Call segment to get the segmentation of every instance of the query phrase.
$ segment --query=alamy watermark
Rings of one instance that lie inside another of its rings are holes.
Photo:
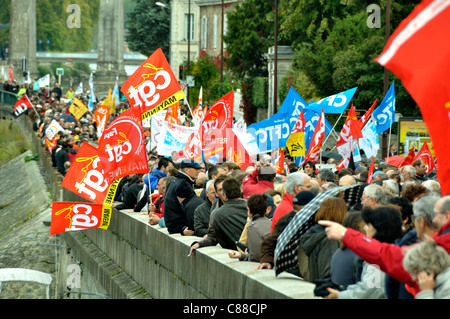
[[[379,5],[377,4],[371,4],[367,7],[366,12],[371,13],[368,17],[366,21],[366,24],[368,28],[380,28],[381,26],[381,9]]]
[[[66,280],[66,285],[68,289],[77,289],[81,288],[81,269],[80,265],[76,264],[71,264],[67,266],[67,268],[66,272],[69,273],[69,274]]]
[[[67,8],[66,12],[71,13],[68,17],[66,21],[67,27],[70,28],[80,28],[81,26],[81,10],[79,5],[74,4],[70,4]]]

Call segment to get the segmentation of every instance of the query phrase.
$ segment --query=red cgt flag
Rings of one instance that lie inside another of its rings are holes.
[[[208,111],[205,115],[203,120],[199,128],[199,133],[202,143],[202,148],[205,157],[209,158],[209,157],[222,152],[226,147],[226,143],[227,129],[232,130],[233,114],[233,106],[234,92],[231,91],[216,102]]]
[[[83,142],[80,147],[74,160],[65,176],[61,186],[69,190],[87,200],[94,203],[112,203],[114,199],[115,195],[120,179],[112,182],[109,181],[106,175],[99,157],[97,148],[86,142]]]
[[[381,54],[375,61],[387,68],[402,80],[403,84],[418,105],[429,132],[439,167],[437,175],[441,185],[441,191],[443,195],[450,194],[450,149],[447,144],[450,139],[450,82],[448,76],[450,72],[450,43],[448,39],[450,27],[450,0],[424,0],[418,5],[407,18],[403,20],[390,38]]]
[[[149,169],[145,142],[145,138],[141,120],[140,113],[138,108],[131,108],[124,112],[110,123],[103,133],[99,141],[98,150],[98,155],[101,161],[105,176],[109,182],[119,179],[131,174],[148,173]]]
[[[52,210],[50,230],[50,235],[54,235],[60,233],[68,231],[73,231],[97,228],[107,229],[110,223],[112,211],[112,208],[111,204],[98,204],[75,202],[53,202],[52,206]]]
[[[425,141],[418,153],[412,162],[416,160],[421,159],[424,161],[426,168],[426,172],[427,174],[436,169],[436,166],[434,162],[433,157],[430,150],[427,142]]]
[[[199,136],[198,132],[193,132],[189,137],[183,150],[179,151],[177,155],[178,158],[185,158],[192,159],[198,162],[202,161],[201,146],[200,136]]]
[[[185,96],[170,66],[161,49],[159,48],[126,80],[121,89],[123,93],[129,101],[132,107],[140,108],[142,113],[142,119],[144,120],[150,117],[154,114],[182,100]]]

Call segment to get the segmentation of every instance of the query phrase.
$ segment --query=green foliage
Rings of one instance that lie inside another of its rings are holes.
[[[257,108],[267,108],[268,106],[268,78],[266,77],[257,77],[253,79],[252,98],[253,105]]]
[[[295,55],[293,72],[288,75],[290,83],[297,85],[303,82],[309,84],[305,89],[301,86],[293,86],[307,101],[310,96],[316,101],[319,99],[357,86],[358,88],[352,102],[357,109],[367,110],[378,97],[378,105],[383,99],[384,68],[373,60],[382,52],[385,45],[384,28],[367,28],[367,19],[370,15],[365,10],[368,3],[361,1],[352,1],[348,6],[349,11],[343,11],[339,1],[328,1],[321,6],[317,6],[310,11],[304,13],[306,20],[299,19],[299,23],[309,31],[297,30],[297,26],[290,24],[288,16],[282,24],[285,35],[289,29],[300,38],[292,38]],[[396,106],[397,112],[407,115],[420,115],[418,107],[404,88],[400,80],[390,73],[389,78],[389,86],[395,79],[396,87]],[[412,6],[398,4],[393,11],[393,24],[402,19],[408,14],[404,8]],[[305,11],[306,1],[299,1],[300,8]],[[334,12],[335,16],[326,16],[326,12]],[[405,14],[401,19],[398,12]],[[306,98],[300,91],[306,91]],[[301,80],[296,80],[296,73]],[[322,9],[321,15],[316,14]],[[285,5],[287,1],[281,1]]]
[[[203,105],[206,101],[210,106],[223,96],[231,91],[235,89],[234,81],[230,74],[224,73],[223,82],[220,81],[220,71],[214,60],[214,58],[208,55],[204,55],[196,61],[190,62],[190,69],[188,74],[195,77],[195,87],[190,88],[189,97],[189,104],[193,106],[197,106],[200,88],[202,86],[202,97]]]
[[[17,125],[13,125],[13,121],[9,120],[0,119],[0,167],[8,162],[26,151],[31,148],[30,140],[27,140],[20,130]]]
[[[161,48],[166,57],[169,57],[170,35],[170,8],[165,8],[157,6],[155,0],[133,0],[134,9],[127,14],[127,21],[126,26],[128,29],[128,35],[126,36],[126,40],[131,50],[139,52],[149,57],[153,52],[159,48]]]
[[[226,60],[228,66],[233,73],[241,79],[267,75],[267,63],[263,55],[268,52],[268,47],[273,46],[273,35],[274,29],[273,22],[269,21],[268,16],[273,10],[271,1],[248,0],[241,2],[235,7],[235,11],[228,14],[228,28],[227,33],[224,37],[228,57]]]
[[[37,41],[42,40],[42,50],[47,50],[47,40],[50,41],[49,46],[50,51],[80,52],[84,52],[91,49],[94,27],[98,24],[99,4],[99,0],[77,0],[76,3],[80,8],[80,28],[69,28],[67,25],[67,20],[72,13],[66,9],[74,2],[70,0],[38,0],[36,6]]]

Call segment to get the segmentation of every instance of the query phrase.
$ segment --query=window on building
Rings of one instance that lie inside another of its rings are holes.
[[[184,38],[186,42],[189,38],[191,40],[189,41],[194,41],[195,37],[194,36],[195,27],[194,18],[194,14],[185,14],[185,31]],[[190,17],[190,31],[189,28],[189,15]]]
[[[201,24],[201,45],[202,49],[207,49],[207,30],[208,32],[207,17],[205,16],[203,16]]]
[[[217,49],[218,35],[218,19],[217,15],[214,15],[214,19],[213,24],[214,22],[213,29],[213,48],[216,49]]]

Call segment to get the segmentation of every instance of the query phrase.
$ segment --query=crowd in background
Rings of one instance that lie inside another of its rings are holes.
[[[450,259],[448,254],[450,246],[450,197],[442,195],[435,171],[426,175],[424,162],[420,160],[400,168],[388,163],[375,161],[372,181],[367,183],[369,175],[368,163],[356,162],[354,168],[346,168],[338,171],[328,168],[319,169],[317,163],[309,161],[299,167],[289,155],[285,155],[285,172],[277,174],[268,155],[256,156],[254,165],[242,170],[238,164],[224,159],[213,165],[186,159],[182,160],[157,155],[153,150],[148,150],[149,174],[131,175],[122,179],[117,190],[114,206],[125,213],[133,212],[148,215],[148,223],[153,227],[166,228],[169,234],[192,236],[191,255],[203,247],[219,245],[229,251],[229,257],[241,261],[255,262],[257,269],[272,269],[278,237],[294,217],[318,195],[336,187],[358,185],[357,201],[351,205],[344,199],[341,192],[324,200],[315,214],[314,224],[298,241],[298,265],[291,273],[316,284],[315,295],[327,298],[377,299],[450,298]],[[58,84],[48,90],[31,85],[21,86],[7,84],[2,88],[18,94],[27,94],[36,111],[27,111],[33,122],[35,133],[41,137],[43,147],[50,147],[44,142],[45,128],[55,118],[65,130],[58,133],[56,144],[50,151],[55,168],[64,176],[83,141],[96,144],[97,140],[96,129],[91,112],[87,113],[78,121],[73,120],[68,113],[73,89],[63,92]],[[130,106],[126,100],[119,105],[109,122]],[[84,103],[88,104],[88,94],[76,96]]]

